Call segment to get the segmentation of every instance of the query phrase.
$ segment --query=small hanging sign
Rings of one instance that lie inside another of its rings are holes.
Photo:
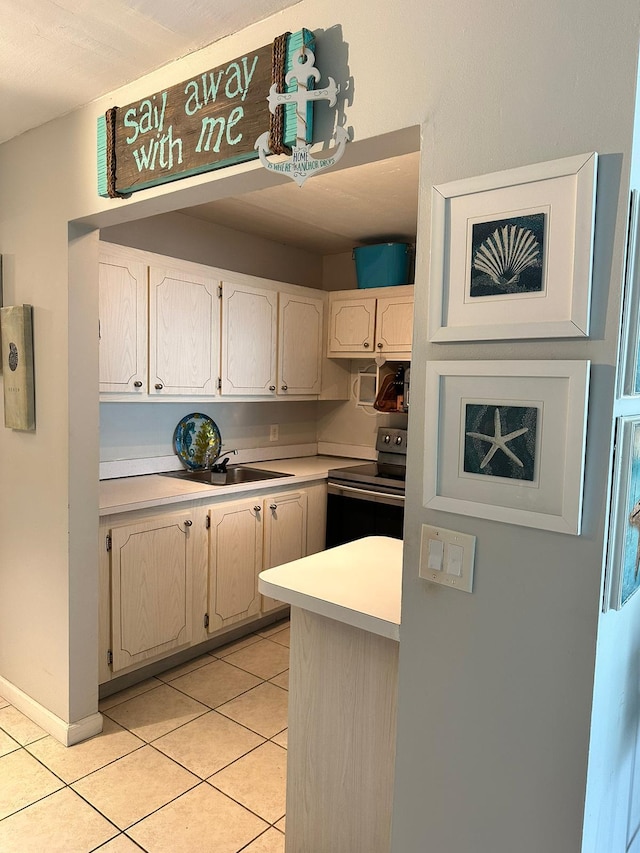
[[[295,58],[314,47],[314,36],[309,30],[277,37],[274,42],[227,63],[122,107],[113,107],[98,119],[98,193],[104,197],[119,197],[156,185],[256,158],[255,138],[267,136],[271,152],[286,152],[294,142],[298,145],[297,111],[293,101],[278,108],[268,101],[270,87],[292,92],[296,99],[297,82],[289,77]],[[309,137],[305,141],[311,142],[311,111],[305,113]]]
[[[333,154],[329,156],[314,157],[311,153],[311,138],[308,131],[308,124],[313,102],[326,99],[331,107],[335,106],[339,87],[331,77],[328,78],[328,86],[311,91],[321,78],[320,72],[315,66],[315,56],[309,47],[302,43],[295,56],[292,69],[286,74],[285,81],[287,88],[279,93],[276,82],[271,87],[268,99],[270,112],[275,115],[282,106],[294,105],[296,118],[296,138],[289,158],[270,162],[266,156],[271,153],[283,153],[270,145],[270,134],[265,132],[258,137],[255,146],[258,151],[262,165],[268,170],[288,175],[301,187],[306,179],[334,166],[343,156],[346,144],[349,139],[348,133],[341,125],[336,128],[335,138],[337,146]]]

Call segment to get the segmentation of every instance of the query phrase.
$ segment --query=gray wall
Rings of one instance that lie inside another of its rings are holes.
[[[626,849],[627,803],[601,802],[598,820],[616,840],[604,845],[597,841],[592,820],[583,827],[599,617],[615,371],[636,71],[638,12],[629,4],[615,3],[615,10],[595,4],[541,2],[537,4],[465,4],[463,26],[446,4],[432,4],[433,28],[424,41],[425,73],[433,87],[423,139],[423,181],[416,299],[408,494],[400,660],[399,732],[393,838],[393,853],[543,853],[570,853],[581,850],[618,853]],[[594,279],[593,331],[589,340],[429,345],[425,336],[429,279],[430,185],[592,150],[601,152]],[[424,454],[435,438],[424,431],[425,364],[432,359],[592,359],[583,534],[575,537],[424,509],[422,495]],[[426,522],[477,536],[475,585],[472,596],[433,585],[417,578],[421,524]],[[601,789],[630,774],[615,755],[591,770],[590,785]],[[636,726],[636,704],[628,709]],[[612,663],[612,646],[602,653]]]

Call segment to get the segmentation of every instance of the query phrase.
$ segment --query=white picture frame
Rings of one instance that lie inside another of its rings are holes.
[[[597,152],[589,153],[433,186],[432,190],[431,271],[430,275],[428,336],[432,342],[496,340],[588,336],[589,328],[597,168]]]
[[[618,396],[625,398],[640,397],[640,283],[639,279],[640,275],[640,191],[632,189],[630,201],[624,283],[624,290],[618,380]]]
[[[466,361],[432,361],[427,364],[425,429],[428,440],[425,446],[423,503],[424,507],[513,524],[577,535],[581,530],[585,443],[590,365],[588,361]],[[496,435],[504,443],[505,451],[491,440]],[[517,457],[519,466],[508,455]]]
[[[612,494],[606,564],[603,610],[620,610],[624,605],[640,588],[640,415],[617,417],[612,489]]]

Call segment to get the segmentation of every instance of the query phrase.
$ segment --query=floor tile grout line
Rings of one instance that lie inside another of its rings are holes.
[[[286,817],[286,812],[275,820],[272,824],[272,822],[232,796],[228,793],[222,790],[208,780],[204,780],[204,783],[209,785],[216,791],[235,803],[242,808],[257,817],[270,826],[274,826],[274,823],[282,819],[282,817]]]

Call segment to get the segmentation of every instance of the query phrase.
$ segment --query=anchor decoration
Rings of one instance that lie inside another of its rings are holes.
[[[274,114],[278,105],[295,104],[296,116],[296,141],[292,149],[292,157],[272,163],[266,157],[270,153],[268,132],[261,134],[255,144],[262,165],[268,170],[285,174],[292,178],[301,187],[306,179],[334,166],[342,157],[349,138],[348,132],[341,126],[336,127],[335,140],[338,146],[330,157],[315,157],[310,154],[311,143],[307,143],[307,125],[306,114],[308,102],[327,100],[331,107],[335,106],[339,87],[330,76],[328,86],[320,89],[308,90],[307,81],[311,76],[316,84],[320,78],[320,72],[315,66],[315,55],[308,47],[303,46],[298,52],[293,64],[294,68],[286,74],[285,83],[290,86],[295,79],[297,86],[296,91],[279,93],[275,83],[271,86],[268,98],[270,112]]]

